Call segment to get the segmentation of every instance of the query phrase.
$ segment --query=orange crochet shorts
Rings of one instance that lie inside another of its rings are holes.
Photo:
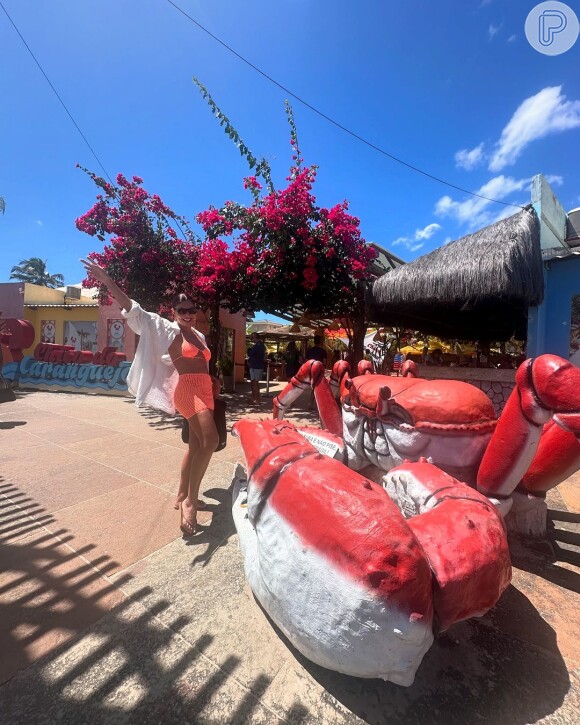
[[[213,383],[211,375],[205,374],[180,374],[174,394],[174,403],[177,410],[184,418],[188,419],[204,410],[214,411]]]

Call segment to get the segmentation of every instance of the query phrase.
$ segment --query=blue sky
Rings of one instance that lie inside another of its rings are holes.
[[[561,56],[548,57],[533,50],[524,36],[524,21],[534,2],[507,0],[418,2],[318,0],[212,0],[175,0],[177,5],[255,65],[322,112],[384,150],[455,185],[516,204],[529,202],[529,179],[538,172],[549,177],[566,210],[580,205],[580,42]],[[283,184],[290,161],[289,132],[284,110],[285,93],[218,44],[164,0],[61,0],[1,0],[108,172],[143,176],[146,188],[192,221],[197,212],[227,199],[250,200],[241,183],[248,167],[219,127],[190,78],[199,76],[255,155],[270,160],[276,182]],[[30,255],[47,259],[50,273],[62,273],[71,285],[83,277],[79,258],[98,247],[98,241],[77,231],[73,222],[94,202],[95,188],[75,164],[102,172],[0,7],[0,139],[0,194],[6,201],[6,214],[0,218],[0,281],[8,281],[11,267]],[[408,261],[516,209],[483,202],[426,178],[394,162],[336,128],[291,98],[305,161],[320,166],[315,193],[324,206],[348,199],[367,240],[376,242]],[[568,3],[580,16],[580,2]]]

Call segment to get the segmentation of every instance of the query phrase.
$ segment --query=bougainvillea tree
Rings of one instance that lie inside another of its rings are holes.
[[[88,257],[102,266],[127,294],[149,310],[163,312],[172,296],[179,291],[186,291],[191,294],[195,293],[193,282],[195,276],[199,251],[196,237],[189,228],[187,221],[167,207],[158,195],[151,195],[142,186],[142,179],[136,176],[129,180],[119,173],[114,185],[83,168],[101,190],[94,205],[75,222],[78,229],[106,243],[102,252],[91,252]],[[82,283],[87,287],[100,286],[96,280],[88,278]],[[101,299],[108,302],[106,290],[101,288]]]
[[[103,251],[90,254],[130,296],[149,309],[163,313],[169,299],[177,291],[188,291],[203,309],[209,310],[210,330],[209,342],[213,361],[219,358],[219,311],[221,306],[235,312],[245,309],[260,309],[270,312],[287,313],[297,307],[315,317],[340,317],[350,331],[355,361],[361,358],[365,329],[363,295],[375,252],[361,237],[358,219],[348,213],[348,202],[342,202],[330,208],[319,207],[312,191],[318,169],[304,166],[291,108],[286,108],[291,131],[292,163],[284,188],[276,189],[272,181],[269,163],[255,158],[203,86],[197,83],[215,115],[248,163],[254,174],[244,179],[244,186],[251,196],[251,203],[228,202],[218,208],[212,206],[195,217],[206,235],[202,241],[192,233],[186,220],[171,210],[158,195],[151,195],[143,187],[139,176],[129,180],[119,174],[116,186],[83,168],[101,190],[93,207],[76,221],[77,228],[105,242]],[[86,279],[86,286],[96,285],[96,280]]]
[[[196,81],[205,99],[227,133],[247,159],[250,167],[256,167],[256,174],[245,179],[244,186],[252,193],[253,202],[247,206],[227,201],[221,208],[210,207],[195,217],[204,229],[208,241],[230,241],[233,262],[228,282],[230,295],[243,294],[244,306],[275,313],[286,312],[298,307],[314,317],[341,317],[348,326],[355,360],[362,358],[365,328],[364,321],[364,286],[371,276],[371,266],[377,252],[362,239],[358,219],[348,213],[348,202],[344,201],[330,208],[318,207],[313,191],[317,168],[304,166],[292,112],[288,103],[286,109],[291,131],[292,163],[285,188],[277,190],[272,183],[269,165],[263,160],[258,163],[202,84]],[[265,193],[257,177],[265,179]],[[236,306],[236,299],[230,299],[230,305]],[[248,293],[253,294],[253,300],[248,300]],[[249,291],[246,286],[249,279],[251,283]]]

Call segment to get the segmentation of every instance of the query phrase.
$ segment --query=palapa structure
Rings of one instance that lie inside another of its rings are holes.
[[[384,275],[375,282],[368,298],[368,319],[381,325],[400,326],[438,336],[463,340],[504,341],[514,337],[519,340],[527,339],[527,316],[529,307],[538,305],[543,301],[544,289],[539,219],[530,205],[516,214],[446,245]]]

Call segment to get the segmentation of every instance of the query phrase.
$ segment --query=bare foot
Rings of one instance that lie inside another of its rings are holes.
[[[196,532],[196,511],[195,507],[191,505],[187,498],[181,502],[180,523],[180,529],[185,536],[193,536]]]
[[[181,502],[187,498],[187,492],[179,491],[174,504],[174,509],[179,511]],[[197,510],[207,510],[208,504],[204,501],[198,498],[197,503]]]

